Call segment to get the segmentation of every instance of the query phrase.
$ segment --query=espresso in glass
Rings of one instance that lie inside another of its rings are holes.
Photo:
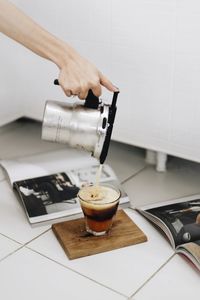
[[[86,186],[81,189],[78,194],[82,210],[84,214],[86,226],[86,231],[96,236],[104,235],[111,229],[113,222],[114,217],[117,211],[118,206],[120,198],[120,191],[114,187],[110,185],[89,185],[91,186]]]

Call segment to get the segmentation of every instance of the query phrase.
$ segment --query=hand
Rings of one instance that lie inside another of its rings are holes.
[[[119,90],[96,68],[96,67],[77,53],[70,45],[48,32],[10,2],[5,0],[0,0],[0,31],[21,44],[35,53],[55,63],[59,67],[60,71],[58,81],[67,96],[77,95],[81,99],[85,99],[90,88],[98,98],[101,94],[101,86],[106,87],[109,91],[114,92]]]
[[[94,65],[82,57],[72,49],[71,50],[69,55],[69,50],[68,48],[65,54],[65,58],[59,66],[60,72],[58,80],[60,85],[68,97],[75,95],[79,97],[79,99],[84,99],[87,97],[88,91],[90,88],[97,97],[99,97],[102,91],[101,86],[103,86],[109,90],[109,91],[114,92],[119,91]]]
[[[10,2],[5,0],[0,0],[0,31],[23,45],[37,54],[55,63],[60,68],[59,83],[63,89],[67,96],[76,95],[81,99],[85,99],[90,88],[93,92],[98,98],[101,94],[101,85],[113,92],[118,91],[118,89],[92,64],[81,56],[69,45],[48,32]]]

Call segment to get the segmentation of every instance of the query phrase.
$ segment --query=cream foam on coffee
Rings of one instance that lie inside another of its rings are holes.
[[[79,191],[79,196],[83,201],[87,201],[87,204],[90,206],[95,205],[95,207],[99,204],[100,206],[104,204],[107,206],[107,204],[111,204],[112,206],[112,202],[118,199],[120,195],[117,191],[109,187],[105,186],[99,186],[93,185],[95,186],[87,186],[83,188]]]

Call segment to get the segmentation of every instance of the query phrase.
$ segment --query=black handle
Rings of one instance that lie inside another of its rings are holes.
[[[111,106],[111,109],[114,109],[116,106],[117,99],[119,92],[119,91],[115,92],[114,92]]]
[[[95,109],[97,109],[99,105],[99,98],[93,94],[92,90],[90,89],[88,92],[88,94],[85,100],[85,107]]]
[[[93,94],[92,90],[90,89],[88,92],[88,94],[85,100],[85,107],[95,109],[97,109],[99,105],[99,98]],[[58,79],[55,79],[54,82],[55,85],[59,85],[59,83]]]
[[[114,92],[111,107],[110,105],[109,112],[108,121],[109,125],[107,129],[105,140],[103,145],[101,154],[99,160],[100,160],[100,164],[102,164],[105,162],[108,152],[110,144],[110,142],[112,134],[113,126],[117,109],[116,105],[117,99],[119,92],[118,90],[118,92]]]

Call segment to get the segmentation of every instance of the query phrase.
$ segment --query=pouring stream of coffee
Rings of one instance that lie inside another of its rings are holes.
[[[98,189],[99,185],[99,184],[101,176],[103,164],[100,164],[97,170],[96,176],[96,180],[95,185]]]

